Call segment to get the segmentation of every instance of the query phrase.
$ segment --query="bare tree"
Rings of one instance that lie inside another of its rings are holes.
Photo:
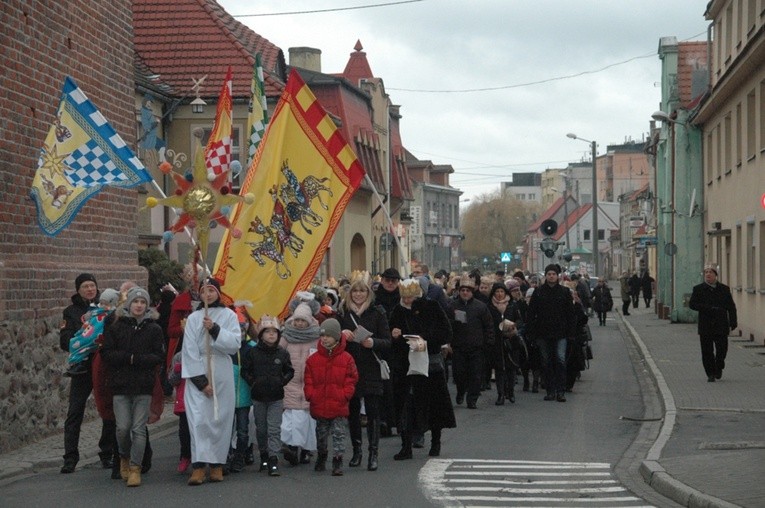
[[[533,217],[541,211],[541,204],[534,202],[519,201],[509,194],[497,191],[481,195],[472,201],[462,214],[460,222],[465,239],[463,243],[463,254],[468,257],[488,257],[492,259],[496,258],[500,252],[514,252],[517,245],[520,245],[527,228],[533,221]]]

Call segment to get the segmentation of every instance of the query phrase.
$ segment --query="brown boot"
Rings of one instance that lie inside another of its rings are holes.
[[[205,481],[205,468],[194,468],[188,481],[188,485],[194,486],[203,484]]]
[[[210,473],[209,478],[211,482],[222,482],[223,480],[223,467],[221,466],[210,467]]]
[[[120,476],[124,482],[128,480],[129,472],[129,458],[126,458],[120,457]]]
[[[141,465],[132,465],[132,463],[129,467],[129,472],[127,482],[127,487],[136,487],[141,485]]]

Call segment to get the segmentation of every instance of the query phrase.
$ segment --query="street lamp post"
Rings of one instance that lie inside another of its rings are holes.
[[[594,265],[594,275],[599,277],[599,271],[598,228],[597,185],[597,169],[596,165],[597,149],[596,141],[591,141],[577,136],[577,135],[569,132],[566,136],[572,139],[580,140],[588,143],[591,145],[592,157],[592,183],[593,227],[593,231],[591,235],[592,239],[592,245]]]

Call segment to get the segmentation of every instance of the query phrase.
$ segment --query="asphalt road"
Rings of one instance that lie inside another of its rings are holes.
[[[243,473],[228,475],[223,483],[188,487],[185,475],[177,474],[177,437],[173,432],[151,439],[155,451],[152,471],[144,476],[141,488],[126,489],[124,483],[109,479],[109,472],[91,464],[72,475],[60,475],[56,469],[2,487],[2,507],[43,506],[146,506],[151,505],[178,506],[262,504],[273,506],[471,506],[518,506],[543,503],[548,506],[675,506],[630,476],[626,455],[638,435],[644,413],[644,395],[641,391],[641,366],[630,356],[631,343],[625,339],[613,320],[605,327],[592,326],[594,359],[575,386],[566,403],[541,401],[543,394],[521,393],[519,384],[515,404],[494,406],[495,392],[484,392],[477,410],[467,410],[464,405],[455,409],[459,428],[444,431],[442,454],[437,460],[427,460],[427,448],[415,451],[415,459],[396,463],[392,458],[400,446],[397,436],[381,440],[380,467],[376,473],[346,466],[343,478],[313,472],[313,466],[290,467],[283,463],[281,477],[270,478],[249,465]]]

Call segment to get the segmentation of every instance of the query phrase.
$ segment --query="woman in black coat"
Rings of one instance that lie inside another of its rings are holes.
[[[653,286],[655,279],[651,277],[647,269],[641,278],[641,286],[643,294],[643,298],[646,305],[646,308],[650,308],[650,304],[652,299]]]
[[[597,313],[600,326],[605,326],[607,314],[613,308],[613,300],[610,289],[606,284],[605,279],[599,279],[595,288],[592,293],[593,310]]]
[[[642,285],[640,277],[635,273],[629,278],[628,282],[630,295],[632,302],[634,308],[638,308],[639,302],[639,297]]]
[[[490,292],[490,302],[488,306],[494,325],[494,330],[498,338],[491,347],[491,352],[487,357],[486,369],[490,372],[494,369],[497,394],[495,405],[503,405],[506,397],[511,403],[515,402],[514,392],[515,370],[512,369],[512,379],[508,379],[507,372],[506,357],[509,353],[499,332],[501,323],[505,320],[512,321],[512,312],[513,308],[511,299],[507,292],[506,286],[502,283],[494,283]]]
[[[395,460],[412,459],[412,437],[415,432],[422,434],[427,430],[431,430],[431,445],[429,456],[440,456],[442,428],[456,428],[456,422],[447,384],[441,349],[452,341],[452,328],[446,314],[437,302],[423,297],[421,287],[415,279],[409,279],[402,282],[400,287],[401,301],[393,310],[390,320],[391,334],[393,338],[392,371],[400,376],[396,386],[404,386],[396,392],[402,398],[396,401],[401,407],[401,429],[402,447],[400,452],[394,456]],[[418,335],[427,342],[427,350],[431,360],[427,376],[415,374],[407,375],[409,368],[408,354],[410,347],[403,335]]]
[[[379,359],[387,358],[391,343],[390,333],[384,309],[374,305],[374,294],[365,277],[359,277],[351,282],[349,290],[342,303],[338,318],[342,329],[350,332],[352,338],[347,343],[346,350],[355,360],[359,375],[355,393],[349,404],[349,427],[354,454],[349,462],[350,467],[359,466],[362,460],[361,406],[363,398],[367,419],[367,435],[369,443],[369,453],[368,470],[375,471],[378,466],[378,450],[380,434],[380,410],[384,388]],[[372,334],[364,338],[360,327]]]

